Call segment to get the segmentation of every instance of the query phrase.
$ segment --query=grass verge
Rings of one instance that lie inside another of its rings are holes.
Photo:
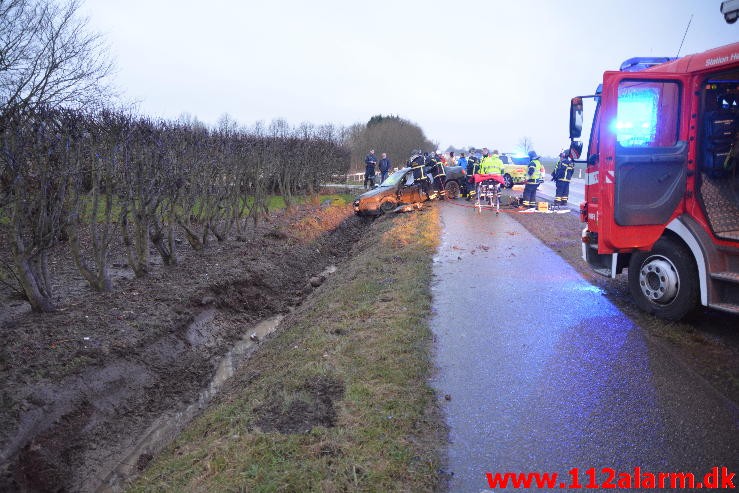
[[[387,216],[373,222],[348,261],[297,310],[284,319],[276,336],[263,342],[263,346],[234,378],[217,403],[192,424],[138,479],[131,491],[391,491],[432,491],[438,489],[441,449],[447,434],[431,388],[427,383],[432,367],[430,354],[432,338],[427,322],[430,306],[431,260],[437,246],[440,225],[437,209],[430,208],[414,214]]]

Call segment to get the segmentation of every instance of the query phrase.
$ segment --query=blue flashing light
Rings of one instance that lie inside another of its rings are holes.
[[[642,88],[619,94],[617,118],[612,129],[615,133],[618,143],[626,147],[638,147],[650,145],[654,141],[657,128],[657,108],[658,94],[654,88]]]
[[[620,71],[633,72],[641,71],[651,67],[675,60],[675,57],[636,57],[625,60],[620,67]]]

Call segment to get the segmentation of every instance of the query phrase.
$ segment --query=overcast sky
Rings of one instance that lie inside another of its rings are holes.
[[[117,66],[116,83],[127,99],[138,101],[142,113],[173,119],[186,112],[211,125],[225,112],[244,125],[281,118],[295,125],[303,121],[347,125],[366,121],[374,114],[394,114],[418,123],[439,146],[488,146],[512,153],[524,135],[530,138],[541,155],[554,155],[568,143],[567,122],[570,97],[592,92],[605,70],[617,69],[622,61],[633,56],[675,56],[692,13],[692,21],[680,54],[684,55],[739,41],[739,23],[726,24],[720,12],[721,0],[486,0],[403,1],[299,0],[281,1],[85,0],[82,11],[89,19],[90,27],[104,35]]]

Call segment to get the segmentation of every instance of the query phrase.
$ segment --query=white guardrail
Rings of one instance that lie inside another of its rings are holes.
[[[362,183],[364,179],[364,173],[358,173],[346,174],[346,180],[344,180],[348,183],[353,183],[357,182]]]
[[[364,172],[360,172],[356,173],[350,173],[345,176],[344,183],[351,184],[355,184],[357,183],[362,184],[364,180]],[[338,182],[342,181],[341,180],[341,175],[334,175],[332,178]],[[380,173],[376,172],[375,179],[376,183],[379,183]],[[396,167],[389,171],[388,174],[391,174],[399,169]]]

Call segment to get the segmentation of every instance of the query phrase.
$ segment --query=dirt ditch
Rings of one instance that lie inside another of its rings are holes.
[[[29,313],[7,292],[0,292],[0,329],[4,343],[0,353],[0,377],[3,383],[0,398],[0,491],[75,491],[118,490],[126,478],[144,468],[156,452],[202,409],[219,386],[277,324],[279,317],[261,326],[257,322],[288,312],[301,302],[331,273],[364,231],[363,220],[352,216],[348,207],[302,207],[289,214],[281,214],[247,232],[236,241],[215,244],[201,254],[183,249],[178,267],[155,266],[145,279],[127,277],[122,255],[113,261],[121,272],[111,293],[91,293],[63,260],[67,254],[63,245],[52,255],[60,307],[56,313],[41,315]],[[338,382],[307,382],[303,400],[290,402],[275,401],[268,404],[277,421],[264,420],[263,426],[297,430],[312,422],[330,423],[335,416],[331,401],[344,390]],[[308,401],[303,418],[294,422],[280,421],[279,416],[295,414],[272,411],[299,407]]]

